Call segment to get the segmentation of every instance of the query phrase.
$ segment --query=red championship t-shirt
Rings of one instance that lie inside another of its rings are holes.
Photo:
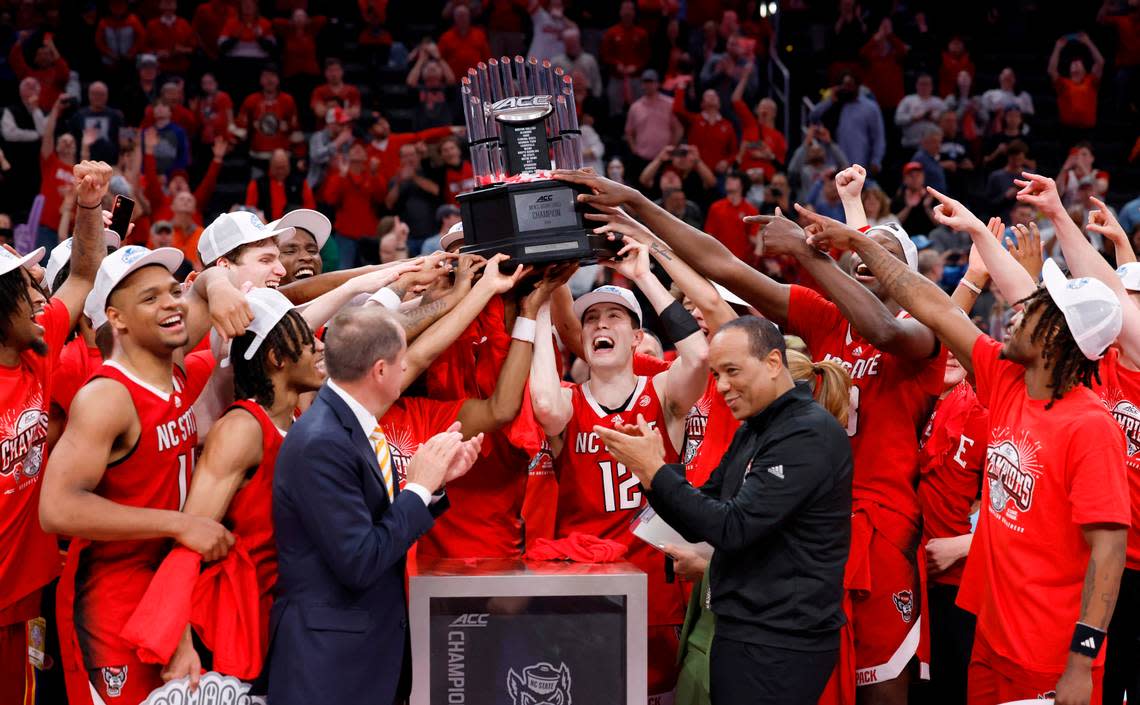
[[[72,401],[79,390],[104,362],[98,348],[94,346],[88,346],[82,336],[78,336],[65,345],[60,356],[58,368],[53,377],[51,401],[62,409],[66,415]]]
[[[626,558],[648,575],[648,622],[651,626],[683,623],[683,598],[679,583],[665,583],[664,555],[632,534],[630,524],[641,512],[646,503],[636,476],[627,468],[613,459],[594,430],[594,426],[612,427],[616,419],[626,424],[635,423],[638,415],[642,415],[650,425],[661,430],[665,445],[666,462],[677,462],[678,456],[665,430],[665,413],[651,377],[638,377],[634,393],[625,408],[609,414],[597,403],[586,384],[574,385],[572,398],[573,414],[564,431],[562,449],[554,461],[559,490],[555,537],[562,538],[575,531],[619,542],[628,547]]]
[[[238,127],[249,130],[250,152],[267,153],[277,149],[289,149],[291,145],[290,135],[297,129],[298,112],[293,97],[286,93],[278,93],[274,98],[267,98],[263,93],[259,92],[247,96],[241,106],[235,121]]]
[[[908,360],[876,349],[856,332],[835,305],[812,290],[799,286],[791,286],[787,329],[803,339],[815,360],[836,359],[849,372],[853,382],[847,428],[852,445],[854,462],[853,497],[856,502],[869,501],[902,514],[917,527],[920,513],[917,490],[919,459],[919,438],[936,397],[942,390],[945,362],[945,352],[924,360]]]
[[[957,604],[977,615],[977,633],[998,657],[1018,668],[1046,673],[1061,673],[1066,665],[1073,626],[1078,620],[1090,550],[1080,529],[1086,524],[1129,525],[1130,514],[1124,457],[1125,447],[1121,430],[1093,391],[1078,386],[1047,409],[1048,400],[1030,399],[1024,379],[1025,367],[1000,358],[1001,344],[982,334],[975,344],[972,355],[979,401],[990,409],[991,427],[980,520],[962,580]],[[1103,650],[1095,663],[1103,664]]]
[[[177,511],[183,507],[189,486],[198,434],[192,405],[214,369],[214,358],[206,352],[187,355],[184,368],[174,367],[173,392],[167,393],[146,383],[117,362],[107,361],[95,375],[116,380],[129,391],[141,428],[139,439],[128,455],[108,466],[94,493],[123,505]],[[75,584],[75,627],[87,668],[118,665],[133,660],[134,648],[119,635],[141,599],[170,544],[166,539],[92,541],[81,554]]]
[[[740,424],[732,414],[717,386],[716,380],[710,375],[705,392],[692,408],[686,417],[685,434],[682,449],[682,462],[685,466],[687,480],[695,487],[700,487],[708,480],[727,450]]]
[[[22,353],[17,367],[0,366],[0,535],[4,536],[5,547],[0,553],[0,626],[26,620],[35,615],[5,614],[5,609],[47,584],[58,575],[62,566],[55,536],[44,533],[39,522],[38,509],[48,433],[48,409],[55,373],[70,325],[70,316],[65,305],[57,299],[51,299],[37,321],[44,329],[49,355],[41,356],[29,350]]]
[[[1126,444],[1125,460],[1130,492],[1132,518],[1128,541],[1126,566],[1134,570],[1140,570],[1140,372],[1123,367],[1120,350],[1112,347],[1101,361],[1100,370],[1101,384],[1096,386],[1095,390],[1124,433]]]
[[[931,538],[947,538],[969,534],[971,529],[969,518],[973,501],[978,497],[985,461],[985,451],[989,435],[989,414],[977,399],[972,387],[964,380],[938,402],[925,432],[920,455],[921,462],[918,492],[923,518],[923,545]],[[964,558],[942,573],[930,577],[933,582],[955,585],[960,584],[965,562]]]

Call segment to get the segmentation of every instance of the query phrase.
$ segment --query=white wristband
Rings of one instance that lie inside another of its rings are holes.
[[[514,324],[511,336],[514,339],[533,344],[535,340],[536,332],[536,324],[535,320],[522,317],[517,317]]]
[[[399,296],[389,288],[386,287],[369,296],[369,300],[379,304],[391,311],[398,310],[402,302]]]
[[[964,276],[959,280],[959,284],[965,287],[973,292],[978,295],[981,295],[982,291],[979,287],[968,280]]]

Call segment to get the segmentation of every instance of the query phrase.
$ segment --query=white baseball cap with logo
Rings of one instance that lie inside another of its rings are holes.
[[[452,225],[446,234],[442,236],[440,243],[440,249],[446,252],[451,246],[457,242],[463,243],[464,237],[463,223],[460,221]]]
[[[199,254],[203,265],[208,266],[227,254],[243,245],[293,233],[295,228],[271,229],[254,214],[247,211],[239,211],[231,213],[223,213],[202,232],[198,245]]]
[[[279,231],[281,236],[287,235],[289,230],[297,228],[303,229],[312,234],[315,239],[318,249],[322,249],[332,233],[332,225],[328,217],[318,211],[310,209],[296,209],[286,214],[281,218],[270,223],[266,227],[271,231]]]
[[[1068,280],[1052,258],[1043,263],[1042,279],[1051,298],[1063,313],[1071,335],[1085,356],[1091,360],[1100,359],[1109,346],[1117,339],[1122,326],[1122,313],[1119,299],[1109,286],[1098,280],[1087,277]]]
[[[58,274],[71,258],[73,238],[70,237],[60,242],[52,251],[45,269],[44,285],[50,290]],[[119,236],[114,230],[104,229],[104,242],[107,247],[117,249],[122,242]]]
[[[131,245],[120,249],[108,255],[102,260],[92,289],[86,299],[83,312],[91,320],[93,328],[97,329],[108,321],[105,312],[110,294],[122,281],[135,271],[150,265],[162,265],[172,274],[181,266],[184,258],[183,254],[179,249],[167,247],[151,250],[144,247]]]
[[[252,358],[273,329],[294,307],[287,297],[272,288],[255,288],[246,293],[246,299],[254,314],[252,321],[246,327],[246,333],[254,333],[254,339],[243,354],[244,359],[248,360]]]
[[[1132,262],[1124,264],[1117,268],[1116,273],[1120,279],[1125,289],[1131,292],[1140,292],[1140,262]]]
[[[14,254],[5,248],[0,247],[0,275],[4,275],[21,267],[30,267],[36,264],[42,259],[45,252],[44,248],[40,247],[27,254],[22,256]]]
[[[894,238],[899,244],[902,249],[905,260],[909,268],[914,271],[918,271],[918,248],[904,229],[900,224],[893,222],[887,222],[871,227],[865,232],[868,236],[875,231],[882,232]]]
[[[576,317],[581,320],[586,312],[591,306],[602,303],[612,303],[623,307],[630,311],[635,317],[635,327],[640,327],[643,320],[641,308],[632,291],[626,288],[610,285],[604,285],[578,298],[573,305],[573,310]]]

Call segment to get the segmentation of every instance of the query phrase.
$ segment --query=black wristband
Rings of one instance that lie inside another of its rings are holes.
[[[665,335],[671,343],[675,344],[695,333],[699,333],[701,329],[695,319],[684,307],[680,301],[675,301],[659,313],[659,318]]]
[[[1074,653],[1095,659],[1098,655],[1106,638],[1106,632],[1091,626],[1078,622],[1075,626],[1069,650]]]

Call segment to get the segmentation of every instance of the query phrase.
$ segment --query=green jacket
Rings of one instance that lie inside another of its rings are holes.
[[[710,705],[709,684],[709,655],[715,627],[715,616],[709,607],[708,601],[710,596],[709,579],[709,572],[707,568],[701,582],[692,592],[680,638],[678,658],[681,666],[676,687],[674,705]]]

